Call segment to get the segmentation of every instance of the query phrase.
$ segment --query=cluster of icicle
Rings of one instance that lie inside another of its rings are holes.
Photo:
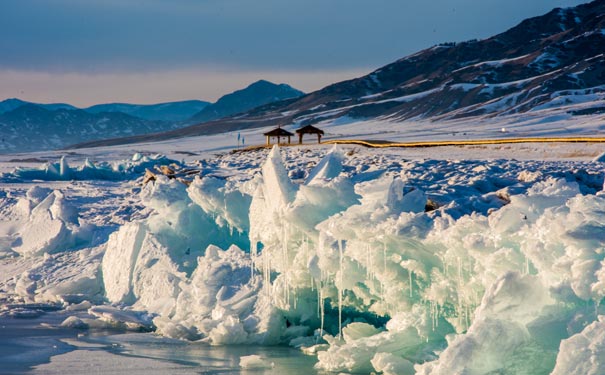
[[[103,262],[103,278],[109,301],[158,314],[154,322],[161,334],[218,344],[250,343],[271,344],[286,343],[318,355],[318,369],[339,372],[382,372],[386,374],[600,374],[605,373],[605,319],[600,304],[605,294],[605,196],[581,194],[577,183],[555,178],[537,182],[524,194],[510,197],[510,203],[487,216],[472,213],[455,220],[440,209],[425,213],[426,195],[398,176],[353,179],[342,174],[343,154],[334,148],[309,174],[304,184],[294,184],[289,178],[278,148],[273,148],[258,177],[241,185],[209,177],[198,179],[189,187],[161,178],[143,192],[146,203],[158,213],[145,221],[127,224],[111,237]]]

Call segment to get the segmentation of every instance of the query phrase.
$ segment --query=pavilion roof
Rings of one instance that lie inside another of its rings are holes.
[[[324,131],[311,125],[307,125],[303,127],[296,130],[296,133],[303,134],[319,134],[323,135],[324,133]]]
[[[263,134],[263,135],[268,136],[293,136],[294,134],[281,128],[282,127],[278,127],[268,132]]]

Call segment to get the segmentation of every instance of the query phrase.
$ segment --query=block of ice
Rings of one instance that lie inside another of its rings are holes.
[[[596,375],[605,373],[605,316],[599,316],[598,320],[589,325],[581,332],[561,342],[560,350],[556,362],[556,366],[550,375]]]
[[[270,362],[258,355],[250,355],[248,356],[244,356],[240,357],[239,364],[241,368],[248,369],[265,369],[274,368],[274,363]]]
[[[22,209],[22,213],[26,218],[15,236],[16,238],[13,244],[13,250],[19,254],[31,256],[46,253],[51,253],[70,249],[80,241],[89,241],[92,234],[92,228],[87,225],[80,225],[76,209],[66,201],[65,196],[58,190],[50,192],[42,199],[47,190],[43,189],[32,188],[21,201],[18,205]]]

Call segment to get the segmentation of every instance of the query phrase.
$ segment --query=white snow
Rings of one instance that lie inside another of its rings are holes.
[[[4,316],[41,316],[49,309],[61,309],[67,314],[61,326],[82,329],[154,330],[159,335],[213,345],[290,345],[317,356],[317,371],[399,374],[573,373],[599,374],[603,372],[603,324],[605,289],[605,197],[603,192],[602,144],[536,144],[426,149],[367,149],[356,146],[308,146],[216,154],[233,148],[233,134],[137,145],[138,154],[131,158],[132,146],[84,150],[62,159],[59,152],[34,154],[39,160],[62,160],[40,168],[13,155],[0,157],[3,173],[0,183],[0,314]],[[402,140],[507,137],[526,135],[597,134],[601,131],[599,116],[571,116],[564,113],[594,105],[594,98],[559,107],[468,124],[463,120],[412,122],[395,128],[390,120],[340,122],[331,120],[319,125],[332,137]],[[189,186],[162,176],[141,187],[144,169],[173,163],[195,167],[202,172]],[[238,360],[241,369],[270,369],[271,358],[244,355]],[[250,142],[262,143],[262,129],[243,132]],[[168,157],[150,156],[162,151]]]

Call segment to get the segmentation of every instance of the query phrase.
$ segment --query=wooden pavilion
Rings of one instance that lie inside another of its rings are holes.
[[[287,137],[289,145],[291,142],[291,138],[294,134],[285,130],[280,127],[278,127],[268,132],[263,134],[266,138],[266,144],[269,145],[271,144],[271,138],[276,138],[277,140],[277,144],[281,144],[281,137]]]
[[[303,138],[304,134],[316,134],[317,136],[317,143],[321,143],[321,138],[323,134],[324,136],[324,131],[311,125],[308,125],[303,127],[296,130],[296,132],[299,136],[299,144],[303,144]]]

